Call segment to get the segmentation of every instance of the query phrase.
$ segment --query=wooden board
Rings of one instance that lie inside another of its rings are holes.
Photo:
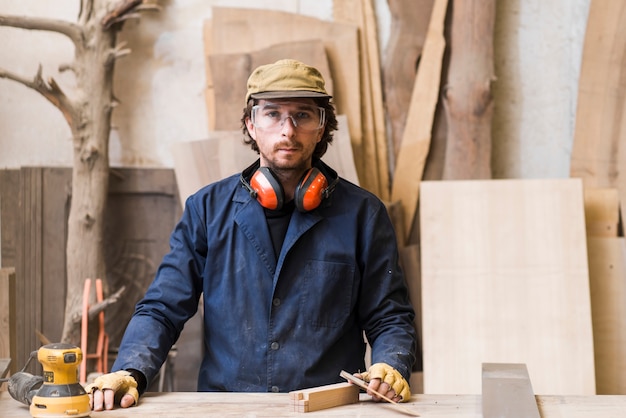
[[[391,195],[391,201],[401,201],[403,207],[405,231],[402,235],[403,241],[407,241],[412,227],[417,208],[420,184],[428,152],[435,111],[438,102],[443,54],[445,49],[444,24],[448,4],[447,0],[435,0],[423,53],[421,64],[414,84],[408,116],[403,134],[401,147],[394,172]]]
[[[582,177],[586,187],[603,188],[610,187],[618,189],[621,201],[626,203],[626,176],[623,169],[626,165],[626,148],[624,144],[626,140],[626,84],[624,80],[626,76],[626,32],[624,28],[626,24],[626,5],[619,1],[591,0],[584,44],[578,94],[574,140],[571,159],[570,177]],[[622,219],[626,219],[624,207],[621,207]]]
[[[364,164],[371,168],[375,168],[372,178],[375,182],[374,191],[382,200],[389,200],[390,186],[388,159],[388,148],[383,101],[377,27],[372,0],[344,0],[333,2],[333,16],[335,21],[355,24],[359,29],[359,42],[361,79],[361,110],[363,133],[363,150]]]
[[[617,394],[626,395],[626,240],[622,237],[587,237],[588,245],[591,303],[592,310],[596,379],[597,394]]]
[[[187,141],[174,144],[171,149],[173,156],[180,201],[182,205],[189,196],[205,185],[242,171],[259,157],[243,141],[241,131],[214,131],[209,133],[209,138],[205,140]],[[346,116],[338,115],[339,129],[335,133],[333,142],[322,159],[328,164],[342,177],[358,185],[358,180],[348,133]]]
[[[359,388],[351,383],[339,383],[296,391],[289,392],[289,395],[294,412],[311,412],[359,402]]]
[[[416,74],[426,36],[434,0],[387,0],[391,16],[390,32],[382,63],[383,82],[385,107],[388,118],[390,134],[392,168],[400,148]]]
[[[540,418],[539,412],[527,368],[525,364],[495,363],[482,363],[482,409],[484,418]]]
[[[584,196],[585,218],[587,235],[595,237],[617,237],[620,225],[620,214],[619,193],[617,189],[611,188],[601,188],[603,189],[585,187],[584,192]]]
[[[247,90],[247,80],[254,69],[261,65],[268,64],[287,57],[305,62],[317,68],[323,76],[326,82],[326,88],[329,94],[333,95],[333,82],[324,46],[320,40],[311,40],[309,41],[293,42],[278,44],[260,50],[247,53],[229,54],[210,54],[208,59],[212,76],[212,89],[216,105],[212,112],[215,119],[212,123],[213,129],[218,131],[229,130],[240,130],[242,111],[245,106],[245,98]]]
[[[205,37],[211,44],[205,44],[205,54],[246,53],[289,41],[293,42],[319,39],[323,42],[327,55],[332,76],[334,95],[333,100],[336,106],[338,114],[345,114],[347,118],[357,172],[362,186],[372,191],[371,167],[364,166],[363,158],[360,81],[358,38],[358,28],[352,24],[331,22],[297,14],[277,11],[237,8],[214,7],[212,22],[204,28],[213,32]],[[263,28],[261,34],[258,28]]]
[[[424,393],[481,393],[480,368],[483,362],[527,364],[536,394],[595,394],[593,341],[582,188],[581,179],[540,180],[423,181],[420,208],[422,283],[422,311],[424,382]]]

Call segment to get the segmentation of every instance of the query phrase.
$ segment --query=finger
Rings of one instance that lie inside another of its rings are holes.
[[[93,399],[92,404],[92,409],[95,411],[102,411],[103,409],[103,395],[102,391],[98,390],[95,390],[92,395],[91,398]]]
[[[382,386],[384,385],[379,378],[376,378],[369,381],[367,394],[368,393],[374,400],[380,400],[379,396],[372,391],[375,391],[381,393]]]
[[[114,405],[115,391],[109,389],[105,389],[104,391],[103,389],[104,395],[104,406],[106,410],[110,410],[114,408]]]
[[[123,396],[120,402],[120,406],[123,408],[127,408],[132,406],[135,404],[135,400],[133,396],[128,394],[127,394]]]

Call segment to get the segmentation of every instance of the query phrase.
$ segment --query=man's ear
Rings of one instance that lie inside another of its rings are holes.
[[[246,127],[250,136],[253,140],[256,140],[256,133],[253,125],[250,118],[246,118],[245,124],[246,122]]]

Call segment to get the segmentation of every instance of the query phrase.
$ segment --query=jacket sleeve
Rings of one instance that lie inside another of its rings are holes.
[[[123,369],[132,369],[140,371],[146,378],[148,387],[160,369],[171,348],[178,338],[186,321],[196,313],[201,292],[201,273],[206,257],[206,232],[202,218],[192,203],[188,200],[182,217],[170,237],[170,251],[164,257],[158,269],[154,280],[149,287],[144,297],[138,303],[123,336],[118,355],[111,371]]]
[[[381,202],[364,223],[364,230],[361,257],[362,280],[359,310],[364,330],[372,351],[372,364],[381,362],[389,364],[401,373],[405,379],[409,380],[415,358],[417,339],[414,323],[415,314],[409,298],[405,279],[399,264],[397,243],[392,224],[385,207]]]

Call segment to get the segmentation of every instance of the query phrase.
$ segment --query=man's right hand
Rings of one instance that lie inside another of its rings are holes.
[[[137,381],[126,371],[117,371],[117,372],[105,374],[96,378],[92,384],[87,385],[85,389],[89,396],[91,409],[95,411],[109,410],[113,409],[116,404],[119,404],[123,409],[137,404],[139,396],[137,389]]]

